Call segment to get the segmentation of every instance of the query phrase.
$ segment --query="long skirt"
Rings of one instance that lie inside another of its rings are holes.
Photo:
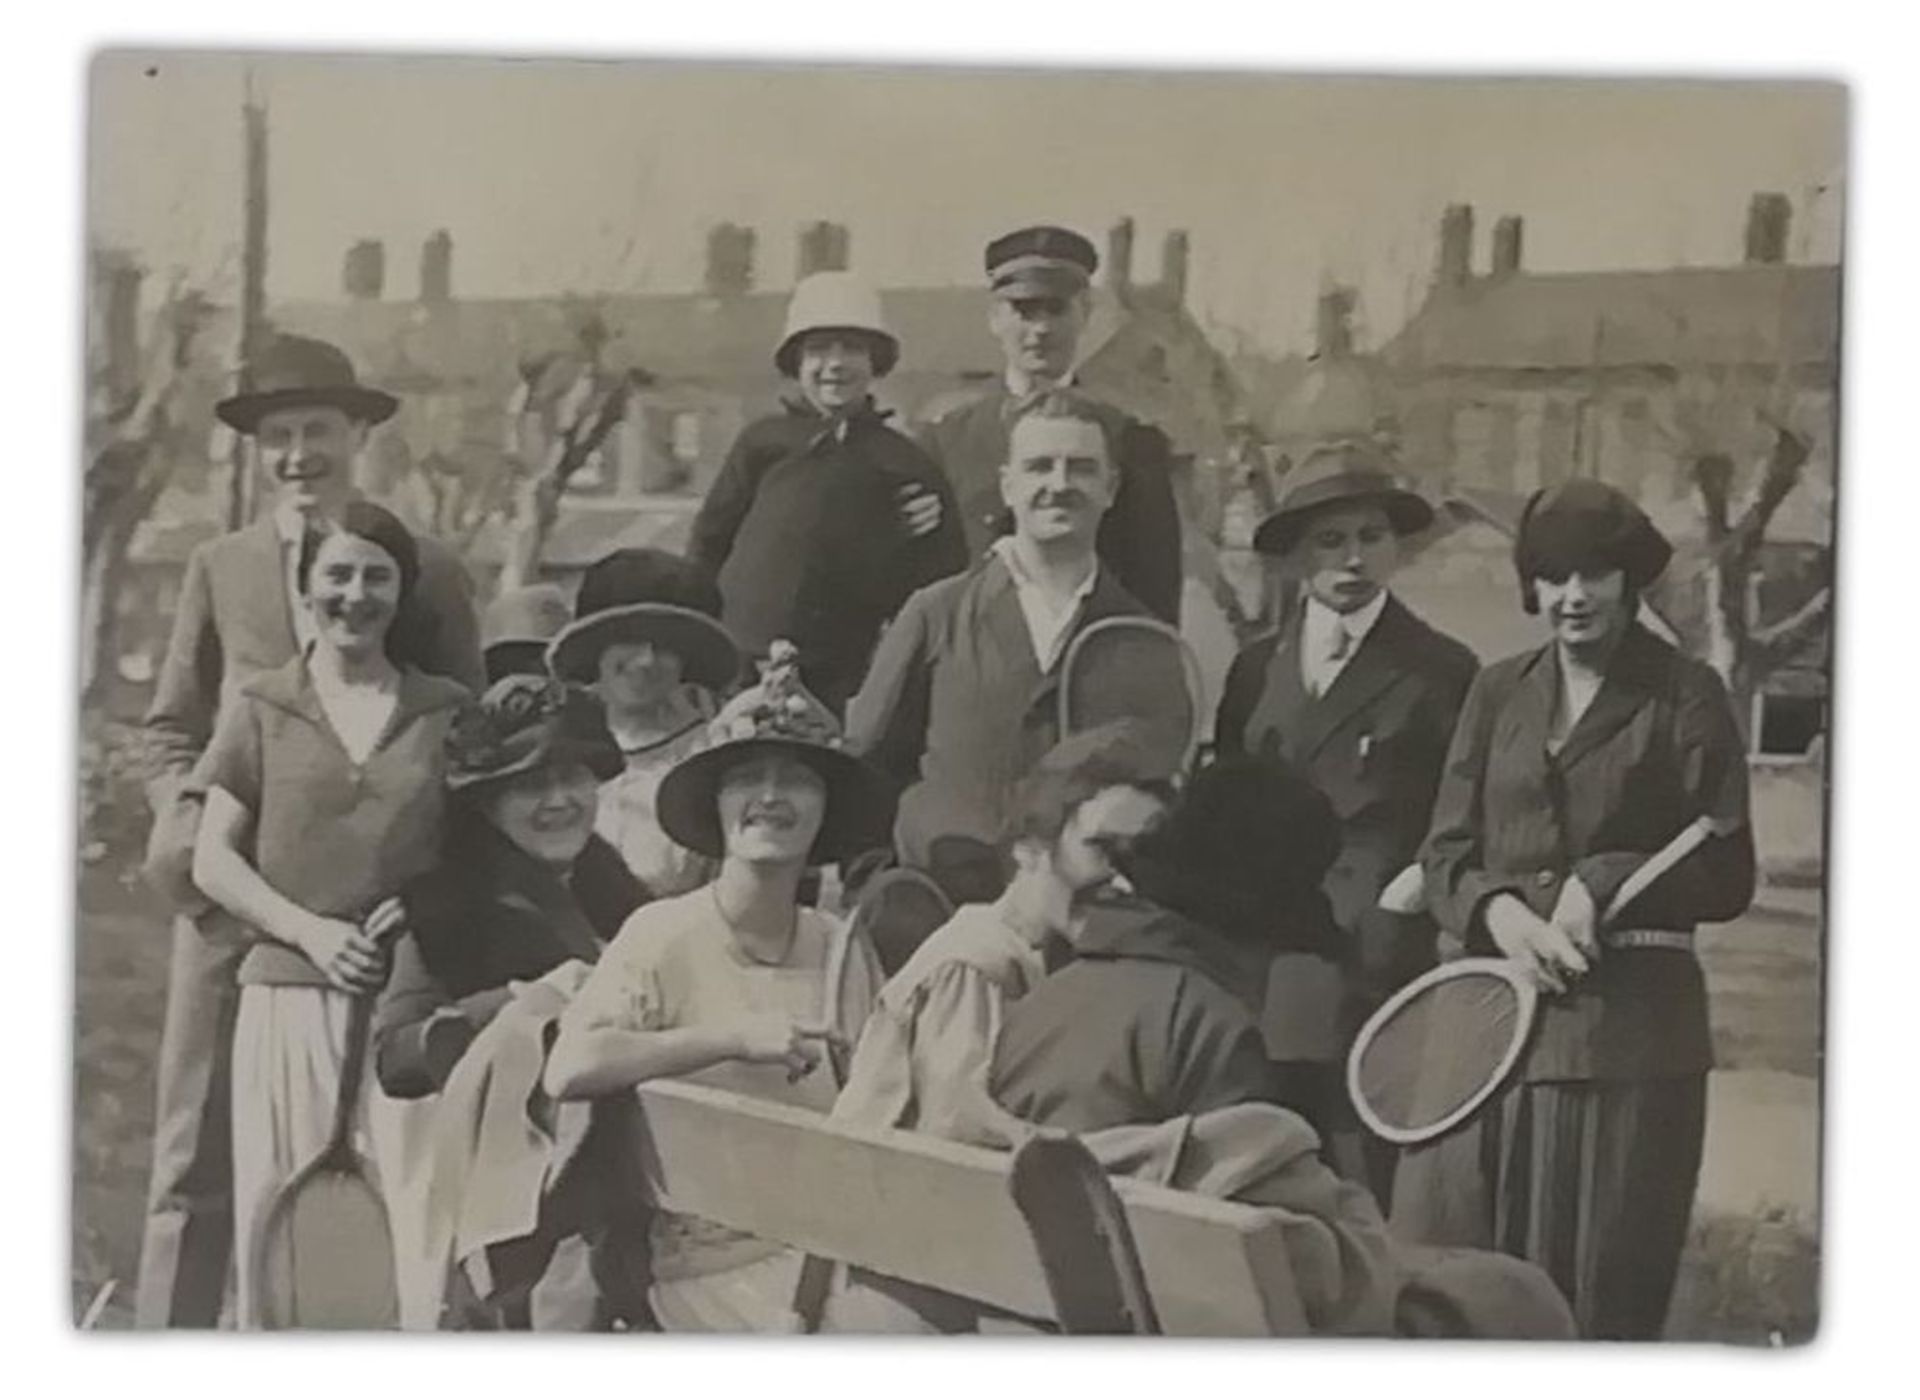
[[[234,1032],[232,1102],[237,1327],[260,1328],[253,1273],[257,1234],[266,1205],[281,1185],[323,1151],[332,1127],[352,1004],[349,994],[323,987],[249,985],[242,987]],[[385,1200],[394,1247],[393,1267],[404,1329],[431,1329],[436,1324],[442,1282],[428,1261],[422,1234],[424,1219],[419,1151],[432,1101],[393,1101],[376,1087],[370,1065],[362,1084],[352,1130],[355,1150],[369,1163],[371,1179]]]
[[[1572,1307],[1583,1338],[1653,1340],[1662,1334],[1684,1244],[1700,1165],[1705,1123],[1706,1077],[1696,1075],[1643,1082],[1559,1082],[1516,1085],[1462,1129],[1402,1156],[1394,1181],[1391,1223],[1394,1233],[1411,1242],[1493,1249],[1535,1262],[1551,1276]]]

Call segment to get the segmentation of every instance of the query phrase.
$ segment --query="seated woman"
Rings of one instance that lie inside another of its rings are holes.
[[[303,540],[296,570],[312,640],[296,660],[248,681],[224,709],[193,780],[207,794],[192,867],[197,886],[244,925],[256,940],[242,962],[233,1051],[232,1108],[237,1323],[242,1329],[261,1325],[255,1238],[262,1210],[278,1186],[316,1156],[329,1138],[355,1002],[378,991],[389,970],[382,934],[394,926],[392,897],[436,863],[442,846],[444,738],[468,692],[413,668],[395,637],[419,572],[414,540],[396,518],[378,506],[349,504],[337,530]],[[363,1080],[355,1132],[390,1199],[407,1173],[408,1116]],[[404,1240],[396,1252],[404,1322],[416,1293]],[[396,1269],[391,1258],[366,1261],[369,1269]]]
[[[624,763],[602,785],[595,828],[655,896],[677,895],[705,884],[713,875],[713,863],[669,838],[656,816],[657,789],[673,766],[704,745],[717,698],[737,683],[742,661],[734,643],[717,619],[721,601],[716,587],[686,561],[656,549],[621,549],[595,562],[582,576],[574,621],[555,638],[546,656],[554,676],[590,688],[600,697]]]
[[[681,761],[660,784],[660,824],[675,841],[720,863],[710,885],[641,907],[628,921],[562,1015],[544,1075],[547,1091],[560,1100],[613,1095],[655,1078],[686,1077],[748,1095],[828,1111],[839,1083],[831,1047],[851,1045],[871,1010],[879,979],[872,952],[838,920],[798,902],[799,887],[808,867],[838,861],[881,840],[891,813],[883,778],[842,749],[833,716],[799,686],[793,649],[775,645],[762,683],[730,704],[715,721],[715,744]],[[652,1228],[653,1311],[666,1331],[780,1331],[788,1329],[802,1257],[784,1247],[697,1219],[660,1214]]]

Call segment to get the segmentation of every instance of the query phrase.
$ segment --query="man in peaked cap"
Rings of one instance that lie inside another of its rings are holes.
[[[974,400],[945,413],[921,429],[921,442],[943,467],[959,502],[969,555],[976,560],[1009,526],[999,493],[998,472],[1006,462],[1011,424],[1028,401],[1050,389],[1073,387],[1076,355],[1090,312],[1089,285],[1099,262],[1092,244],[1078,233],[1057,226],[1036,226],[1009,232],[988,244],[984,262],[992,295],[988,323],[1006,358],[1003,377]],[[1100,529],[1097,553],[1124,589],[1164,620],[1177,625],[1181,590],[1181,529],[1171,483],[1171,446],[1163,433],[1106,404],[1101,415],[1119,477],[1118,494]]]
[[[155,818],[148,846],[146,873],[185,911],[175,920],[164,1027],[158,1062],[153,1163],[136,1302],[137,1321],[142,1327],[215,1326],[225,1291],[233,1224],[227,1083],[236,1000],[235,971],[245,945],[194,890],[189,873],[200,805],[180,789],[208,741],[223,694],[254,674],[283,665],[308,644],[310,624],[295,581],[303,538],[338,518],[355,495],[351,469],[371,427],[391,417],[398,405],[393,396],[359,383],[347,355],[322,341],[281,335],[249,365],[242,390],[215,405],[219,419],[243,436],[250,466],[272,485],[273,509],[252,524],[200,545],[188,560],[167,655],[144,723],[148,794]],[[422,538],[417,586],[400,620],[414,665],[479,689],[484,675],[471,585],[457,558]]]

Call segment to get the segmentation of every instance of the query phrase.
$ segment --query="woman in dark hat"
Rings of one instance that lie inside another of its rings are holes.
[[[417,671],[396,630],[419,573],[414,541],[397,519],[379,507],[354,501],[330,532],[303,538],[296,579],[311,621],[312,642],[295,660],[244,683],[226,706],[191,782],[206,800],[192,866],[197,886],[245,927],[254,941],[241,964],[232,1076],[235,1243],[239,1326],[255,1326],[254,1238],[265,1202],[276,1188],[319,1153],[330,1132],[353,1003],[378,991],[387,973],[386,937],[397,925],[394,895],[438,860],[443,836],[442,762],[445,738],[467,693],[459,684]],[[406,1173],[407,1113],[368,1084],[357,1127],[388,1195]],[[403,1309],[414,1294],[404,1245],[397,1253]]]
[[[711,863],[667,837],[655,814],[656,795],[663,778],[677,763],[704,745],[717,700],[736,683],[741,661],[731,638],[718,620],[720,594],[707,577],[681,558],[655,549],[618,550],[591,565],[582,577],[574,621],[552,641],[547,663],[558,678],[593,689],[605,706],[608,722],[624,764],[602,787],[596,829],[656,896],[679,894],[703,884],[711,875]]]
[[[800,686],[793,648],[777,643],[762,682],[730,703],[714,721],[713,745],[681,761],[660,785],[660,824],[677,842],[719,862],[711,884],[643,907],[630,918],[565,1012],[548,1061],[545,1084],[557,1099],[579,1099],[619,1093],[651,1078],[688,1077],[738,1092],[827,1111],[837,1095],[840,1057],[863,1026],[881,979],[871,950],[841,922],[798,901],[807,868],[842,860],[880,840],[891,812],[885,780],[842,748],[831,713]],[[653,1309],[666,1330],[784,1330],[802,1260],[782,1246],[688,1217],[661,1216],[652,1230]]]
[[[1722,682],[1706,664],[1678,652],[1635,621],[1639,596],[1664,571],[1672,549],[1642,510],[1613,488],[1583,477],[1534,496],[1522,519],[1514,555],[1525,607],[1546,617],[1553,640],[1483,671],[1469,694],[1448,757],[1424,857],[1429,902],[1443,927],[1445,955],[1504,955],[1521,963],[1547,994],[1511,1086],[1466,1126],[1402,1158],[1392,1205],[1396,1230],[1421,1242],[1493,1247],[1540,1263],[1569,1297],[1584,1336],[1652,1340],[1662,1333],[1701,1160],[1710,1047],[1705,985],[1692,945],[1696,923],[1734,918],[1751,902],[1755,877],[1744,750]],[[1613,927],[1598,918],[1627,878],[1689,824],[1707,817],[1717,833],[1636,899]]]
[[[1317,448],[1286,479],[1278,505],[1257,530],[1255,543],[1299,588],[1299,604],[1276,633],[1252,642],[1235,660],[1224,687],[1214,732],[1219,750],[1271,755],[1299,768],[1330,800],[1339,819],[1341,848],[1326,885],[1343,939],[1326,957],[1287,955],[1273,965],[1265,1020],[1269,1049],[1293,1099],[1334,1136],[1333,1153],[1344,1169],[1366,1177],[1384,1202],[1390,1184],[1391,1156],[1374,1151],[1363,1164],[1360,1128],[1346,1113],[1339,1068],[1352,1036],[1370,1009],[1433,960],[1436,930],[1429,918],[1379,909],[1382,891],[1418,857],[1452,729],[1477,664],[1468,648],[1428,625],[1392,594],[1391,581],[1406,541],[1433,523],[1433,508],[1396,478],[1389,460],[1371,442],[1343,442]]]
[[[572,609],[564,590],[557,584],[542,582],[504,591],[484,609],[480,621],[482,654],[488,686],[510,675],[547,676],[547,650],[554,638],[573,620]]]

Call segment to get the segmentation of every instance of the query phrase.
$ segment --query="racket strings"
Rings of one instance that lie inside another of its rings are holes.
[[[1513,986],[1490,974],[1437,982],[1406,1001],[1395,1013],[1377,1025],[1357,1054],[1356,1090],[1381,1122],[1412,1133],[1442,1122],[1487,1089],[1499,1073],[1521,1028],[1521,1006]]]

